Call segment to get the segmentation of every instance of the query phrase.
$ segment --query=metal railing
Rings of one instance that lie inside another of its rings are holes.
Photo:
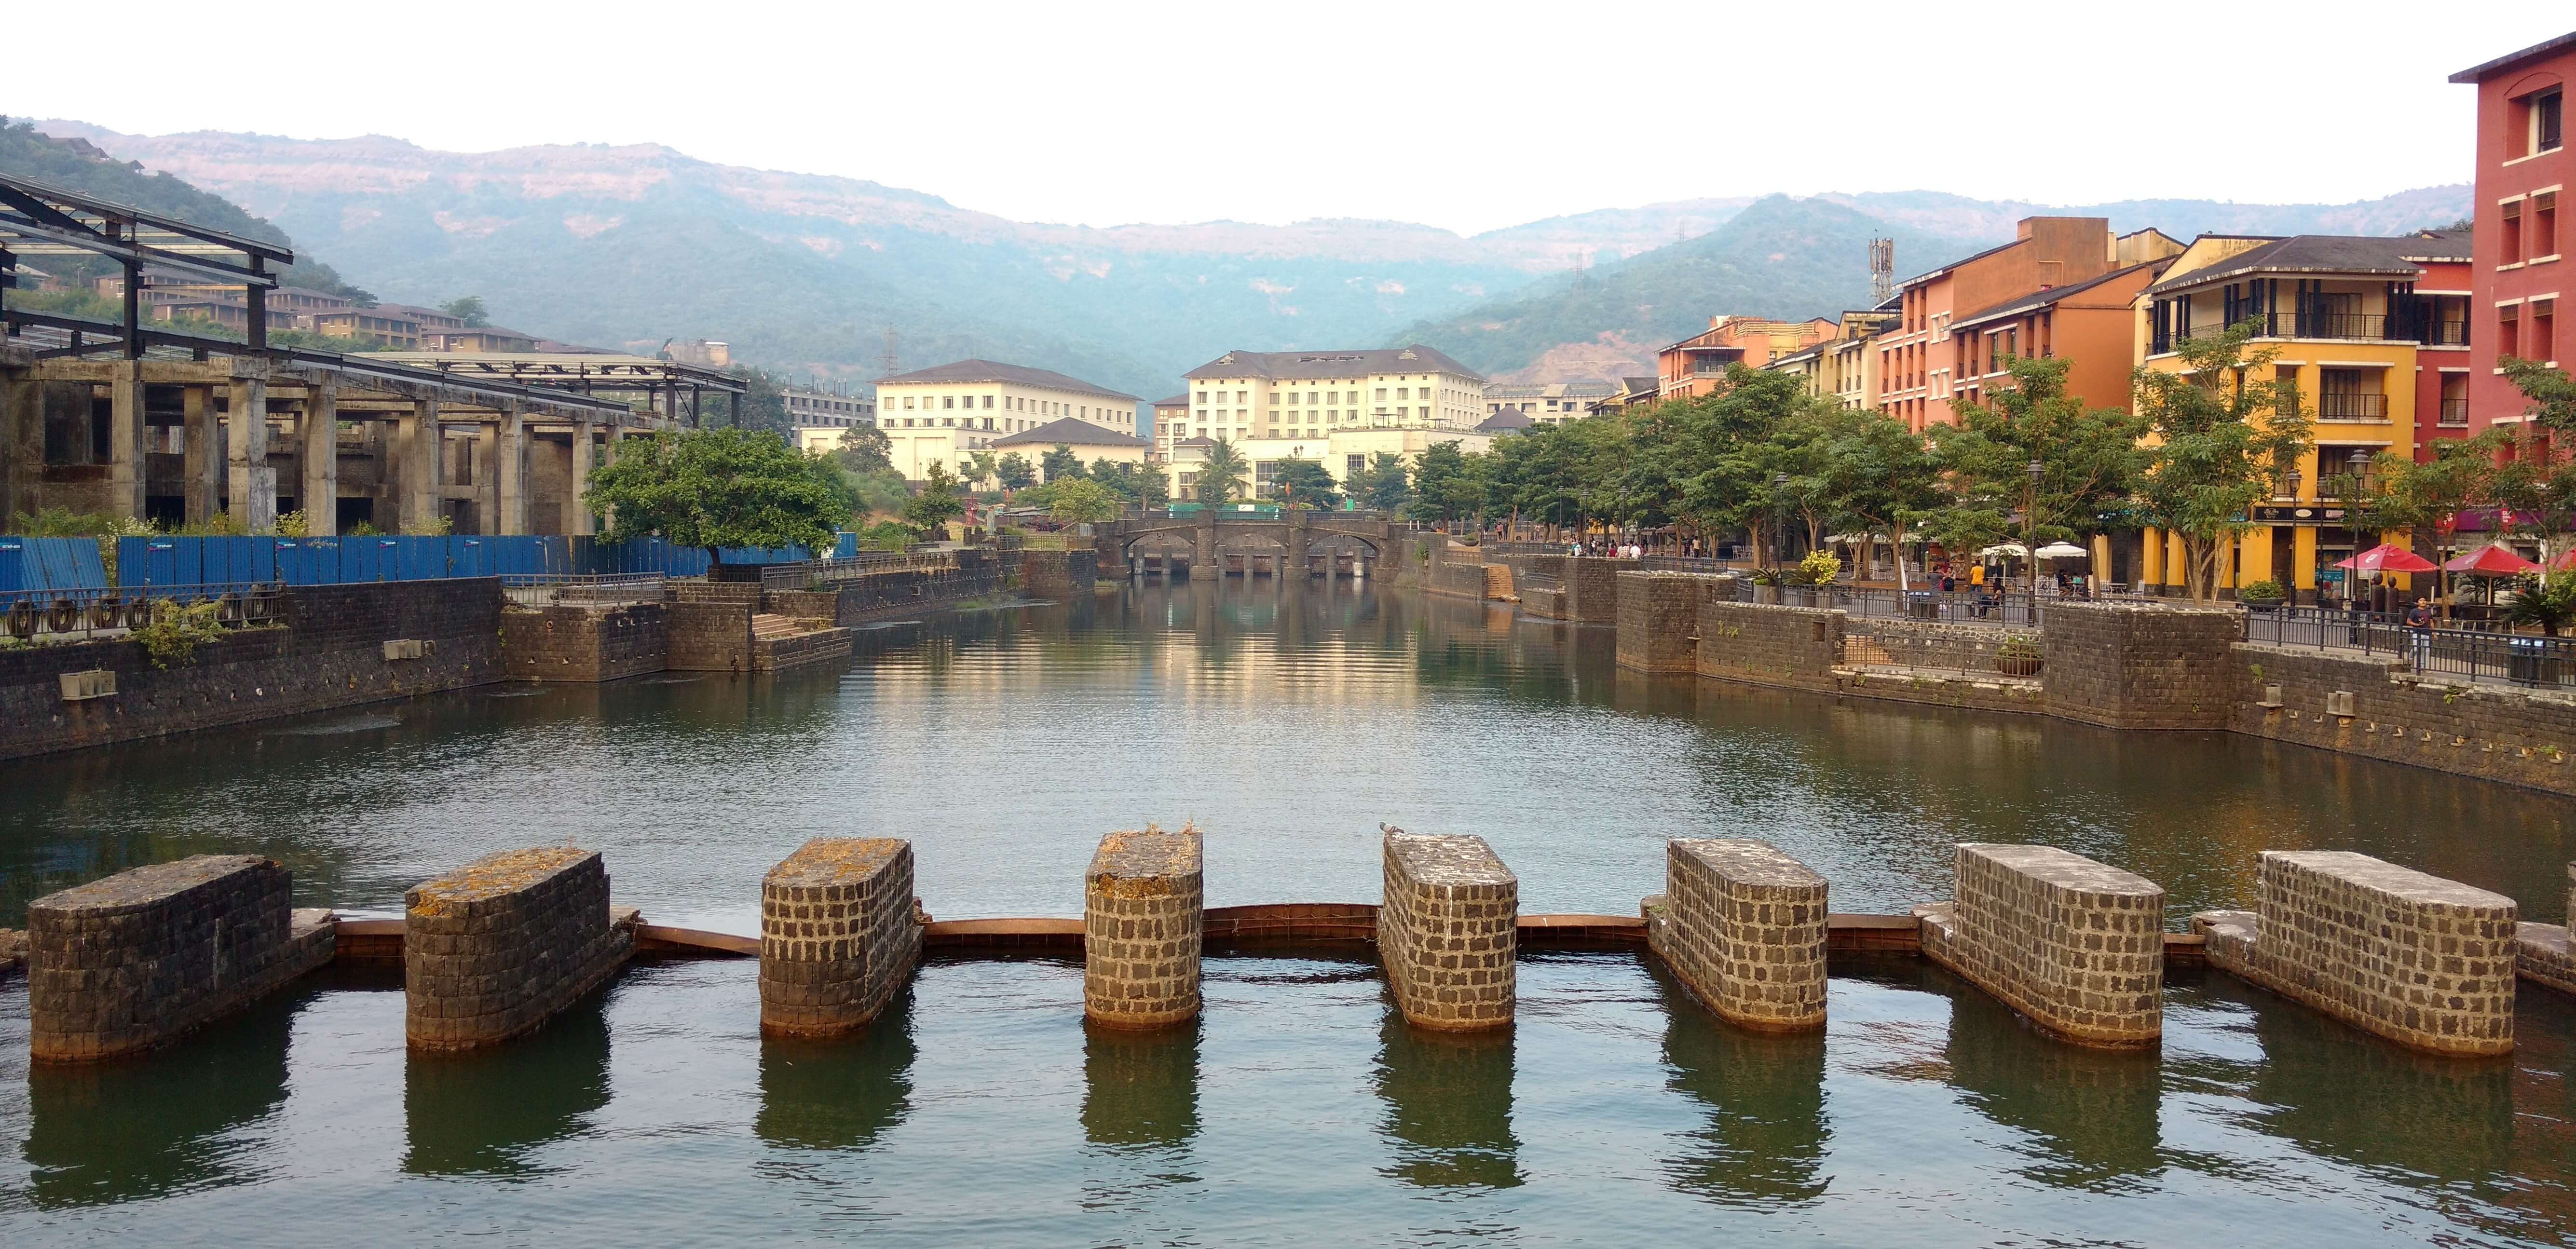
[[[2361,393],[2325,393],[2318,397],[2318,419],[2326,421],[2385,421],[2388,414],[2387,396],[2383,394]]]
[[[280,617],[282,585],[274,583],[222,583],[201,585],[29,590],[0,592],[0,628],[19,642],[44,643],[123,636],[150,623],[154,616],[175,607],[215,604],[217,624],[230,629],[275,623]]]
[[[569,574],[503,574],[500,579],[508,601],[521,606],[610,606],[662,601],[666,577],[657,573],[585,575]]]
[[[882,552],[860,554],[850,557],[767,566],[762,571],[762,587],[765,592],[830,589],[867,576],[892,571],[934,571],[953,567],[953,560],[947,554]]]
[[[2526,635],[2476,627],[2411,628],[2396,614],[2322,608],[2285,606],[2245,612],[2244,640],[2292,648],[2349,651],[2402,658],[2418,673],[2544,688],[2576,686],[2576,639]]]
[[[2468,401],[2464,399],[2444,399],[2440,403],[2437,425],[2448,427],[2465,427],[2468,423]]]

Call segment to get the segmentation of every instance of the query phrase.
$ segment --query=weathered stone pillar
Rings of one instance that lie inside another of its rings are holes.
[[[397,419],[395,467],[399,483],[396,498],[396,531],[404,533],[425,532],[437,520],[437,458],[441,453],[440,404],[433,400],[414,400],[412,414]]]
[[[226,444],[230,469],[227,501],[230,514],[244,529],[254,532],[273,529],[276,518],[275,468],[269,463],[266,379],[238,378],[231,383],[228,403]]]
[[[183,457],[185,522],[202,526],[222,510],[222,481],[227,461],[222,444],[221,425],[217,415],[211,386],[191,385],[183,388]]]
[[[339,477],[337,446],[336,376],[325,372],[311,382],[298,424],[300,447],[298,503],[305,516],[307,537],[335,536]]]
[[[1705,576],[1683,573],[1624,571],[1616,574],[1617,618],[1615,638],[1616,661],[1619,666],[1645,672],[1696,672],[1698,647],[1698,605]]]
[[[909,841],[897,839],[816,839],[810,840],[766,874],[762,884],[762,937],[759,978],[762,1034],[775,1037],[821,1037],[853,1032],[874,1020],[906,985],[922,954],[922,928],[916,918],[913,853]]]
[[[78,1062],[108,1058],[156,1047],[254,1001],[333,958],[335,926],[327,910],[290,911],[291,875],[273,860],[247,855],[201,855],[131,870],[35,900],[28,906],[31,1054],[37,1062]]]
[[[2239,681],[2232,649],[2243,631],[2236,611],[2108,603],[2050,602],[2043,620],[2044,710],[2050,715],[2116,728],[2220,730],[2226,728]]]
[[[500,523],[501,505],[499,486],[500,437],[495,422],[476,425],[469,448],[470,483],[474,491],[476,530],[477,534],[496,535],[502,532]]]
[[[1402,1013],[1411,1023],[1435,1029],[1467,1030],[1505,1026],[1514,1018],[1516,982],[1517,879],[1480,837],[1469,835],[1414,835],[1388,829],[1383,841],[1383,897],[1376,928],[1380,957]]]
[[[1826,1018],[1828,886],[1824,877],[1763,840],[1673,839],[1668,842],[1666,892],[1644,901],[1649,945],[1703,1004],[1730,1023],[1762,1031],[1799,1031],[1822,1028]]]
[[[1087,873],[1084,935],[1086,1016],[1095,1023],[1122,1028],[1151,1028],[1188,1021],[1199,1014],[1203,904],[1203,863],[1200,836],[1191,828],[1168,833],[1150,825],[1143,831],[1115,831],[1102,839]]]
[[[2576,862],[2567,866],[2569,885],[2564,925],[2521,923],[2517,929],[2518,972],[2523,977],[2567,993],[2576,994],[2576,941],[2571,941],[2571,934],[2576,934]]]
[[[2192,929],[2206,936],[2210,964],[2388,1040],[2422,1051],[2467,1055],[2506,1054],[2514,1048],[2517,906],[2511,898],[2354,853],[2334,851],[2264,852],[2259,859],[2256,912],[2216,911],[2195,914]]]
[[[2113,1048],[2151,1045],[2160,1041],[2164,890],[2143,877],[2049,846],[1963,843],[1956,847],[1956,901],[1915,907],[1925,955],[1992,994],[2047,1031],[2075,1043]]]
[[[497,445],[493,462],[496,473],[497,524],[492,531],[503,534],[522,535],[529,533],[526,480],[528,452],[528,436],[522,410],[517,400],[505,400],[497,426]]]
[[[1217,530],[1213,508],[1216,504],[1211,503],[1203,506],[1193,537],[1193,575],[1222,575],[1223,569],[1216,566]]]
[[[595,516],[584,499],[589,486],[589,477],[593,466],[595,427],[591,419],[585,418],[576,425],[571,448],[571,485],[563,527],[565,533],[575,536],[590,536],[596,533]]]
[[[44,456],[42,385],[33,378],[31,369],[0,366],[0,518],[38,511],[37,495],[42,476]]]
[[[406,894],[406,1029],[409,1048],[430,1051],[461,1050],[492,1044],[529,1032],[612,977],[634,952],[636,912],[610,903],[609,884],[599,853],[568,846],[499,852],[416,887]]]
[[[120,516],[136,520],[144,517],[147,474],[144,446],[145,430],[144,393],[141,361],[120,360],[111,366],[111,435],[109,460],[110,510]]]

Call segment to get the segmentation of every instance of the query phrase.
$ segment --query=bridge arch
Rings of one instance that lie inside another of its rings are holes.
[[[1302,533],[1306,549],[1296,553],[1301,556],[1312,554],[1317,543],[1338,540],[1359,544],[1372,562],[1386,559],[1387,545],[1382,535],[1340,525],[1290,525],[1283,520],[1262,519],[1258,520],[1218,520],[1215,525],[1218,548],[1223,550],[1227,537],[1265,537],[1285,552],[1297,534]],[[1117,529],[1104,536],[1115,545],[1115,562],[1122,565],[1131,559],[1137,542],[1158,537],[1183,537],[1194,550],[1199,530],[1210,527],[1191,521],[1120,522]]]

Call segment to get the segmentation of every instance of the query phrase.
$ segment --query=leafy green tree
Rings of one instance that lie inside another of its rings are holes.
[[[995,478],[998,465],[997,457],[989,450],[971,452],[966,462],[964,480],[970,487],[981,488],[981,484]]]
[[[2494,468],[2487,482],[2487,493],[2513,531],[2537,541],[2542,551],[2542,581],[2555,583],[2557,556],[2565,548],[2560,538],[2576,525],[2576,454],[2567,449],[2576,443],[2576,385],[2565,372],[2520,358],[2508,357],[2499,362],[2504,373],[2524,395],[2529,423],[2511,444],[2511,455]]]
[[[1408,514],[1419,520],[1449,522],[1483,514],[1491,502],[1491,470],[1476,461],[1485,458],[1464,456],[1457,441],[1435,443],[1420,454],[1413,473],[1417,497],[1407,508]]]
[[[938,540],[947,538],[947,523],[963,514],[964,506],[960,482],[940,460],[931,460],[927,466],[922,486],[904,506],[902,515],[925,539]]]
[[[851,518],[855,495],[836,467],[823,457],[802,453],[767,431],[715,429],[665,432],[648,439],[627,438],[616,461],[593,470],[583,502],[594,511],[614,515],[609,541],[643,535],[658,536],[677,545],[701,547],[720,563],[720,548],[798,546],[827,551],[839,527]]]
[[[853,473],[866,474],[891,470],[890,443],[883,431],[873,425],[857,425],[845,429],[838,439],[834,457],[841,467]]]
[[[1402,456],[1396,453],[1380,451],[1372,453],[1362,469],[1353,475],[1347,485],[1348,493],[1365,507],[1382,511],[1396,511],[1413,498],[1409,472]]]
[[[460,319],[467,328],[478,328],[490,325],[487,309],[481,297],[474,295],[467,295],[438,304],[439,311]]]
[[[1171,479],[1162,464],[1143,465],[1136,475],[1135,499],[1143,507],[1152,511],[1167,508],[1171,501]]]
[[[1025,489],[1036,482],[1036,472],[1028,460],[1017,452],[1004,453],[996,463],[995,475],[1005,489],[1015,490]]]
[[[1098,523],[1115,519],[1121,510],[1121,499],[1106,486],[1097,481],[1078,478],[1067,478],[1051,484],[1053,497],[1049,513],[1055,520],[1066,523]]]
[[[1102,485],[1121,501],[1133,501],[1140,497],[1139,480],[1142,475],[1138,464],[1110,460],[1106,456],[1095,459],[1087,471],[1090,479]]]
[[[1069,445],[1059,444],[1043,454],[1040,464],[1043,479],[1050,483],[1067,478],[1081,477],[1084,471],[1081,461]]]
[[[1337,484],[1321,463],[1315,460],[1292,456],[1277,462],[1273,477],[1284,500],[1310,508],[1328,510],[1339,506],[1343,496]]]
[[[2123,516],[2151,457],[2141,443],[2147,420],[2120,408],[2088,408],[2066,388],[2070,360],[2022,356],[2008,363],[2011,384],[1990,388],[1988,403],[1954,402],[1954,423],[1931,427],[1932,454],[1948,498],[1945,516],[1923,516],[1928,533],[1950,551],[1973,551],[2005,540],[2080,541],[2109,528]],[[2042,467],[2035,487],[2029,469],[2034,461]]]
[[[2402,530],[2414,535],[2424,548],[2446,555],[2447,537],[2461,513],[2492,497],[2500,463],[2513,452],[2513,440],[2508,427],[2497,426],[2474,438],[2434,440],[2432,460],[2421,462],[2393,455],[2378,468],[2376,486],[2352,512],[2355,522],[2365,530]],[[2449,573],[2436,572],[2439,598],[2448,612]]]
[[[2142,520],[2177,536],[2183,548],[2187,594],[2201,601],[2214,600],[2218,555],[2223,545],[2248,526],[2249,508],[2270,495],[2308,447],[2312,423],[2294,384],[2247,384],[2247,374],[2270,365],[2280,352],[2276,345],[2248,351],[2247,344],[2259,322],[2250,318],[2213,337],[2179,343],[2182,367],[2172,372],[2140,366],[2133,375],[2136,409],[2155,443],[2137,492]]]
[[[1201,500],[1213,503],[1223,503],[1241,494],[1251,468],[1239,450],[1227,439],[1219,438],[1214,440],[1198,471],[1197,489]]]

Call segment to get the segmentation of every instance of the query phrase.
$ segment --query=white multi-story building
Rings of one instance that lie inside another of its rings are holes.
[[[1435,443],[1454,442],[1470,453],[1488,448],[1493,432],[1484,429],[1483,378],[1431,347],[1306,352],[1232,352],[1188,373],[1187,412],[1173,420],[1157,419],[1156,443],[1171,475],[1175,500],[1196,500],[1198,470],[1215,440],[1229,441],[1250,466],[1245,494],[1270,498],[1277,466],[1290,458],[1316,461],[1342,483],[1381,451],[1412,461]]]
[[[888,438],[891,463],[909,479],[922,480],[931,461],[942,461],[952,473],[975,451],[990,449],[996,440],[1063,420],[1077,420],[1134,441],[1137,435],[1137,398],[1051,371],[980,360],[965,360],[880,379],[876,384],[876,423]]]
[[[1603,381],[1586,380],[1552,383],[1489,383],[1482,388],[1485,411],[1489,418],[1511,410],[1527,416],[1533,424],[1558,425],[1595,414],[1603,402],[1619,394],[1619,387]]]
[[[842,389],[836,386],[830,389],[795,387],[782,388],[782,395],[797,445],[810,450],[831,450],[836,448],[843,432],[849,428],[875,424],[875,401],[872,395]]]

